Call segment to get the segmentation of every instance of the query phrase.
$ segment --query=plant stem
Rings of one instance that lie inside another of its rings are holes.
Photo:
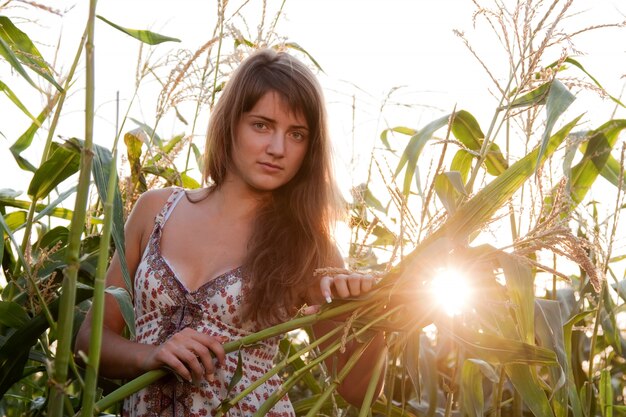
[[[385,366],[386,356],[385,352],[381,352],[375,365],[372,373],[372,377],[368,385],[362,405],[360,410],[359,417],[365,417],[369,414],[370,410],[374,397],[376,389],[381,374]]]
[[[98,371],[100,359],[104,313],[105,289],[105,278],[109,256],[109,249],[112,225],[113,213],[113,203],[117,184],[116,165],[116,159],[117,155],[113,154],[111,161],[110,173],[108,185],[107,199],[104,203],[104,224],[101,238],[99,244],[99,252],[96,275],[94,283],[94,290],[92,306],[92,318],[89,348],[89,358],[87,362],[87,366],[85,380],[85,386],[83,391],[82,412],[86,415],[93,415],[97,386]]]
[[[73,330],[74,306],[76,295],[76,288],[78,271],[80,267],[80,255],[81,237],[85,221],[91,174],[94,112],[95,77],[94,42],[95,13],[97,0],[90,0],[89,14],[87,28],[87,40],[85,48],[86,56],[86,90],[85,113],[85,141],[81,156],[81,163],[79,177],[79,184],[76,197],[75,207],[71,224],[67,252],[67,264],[64,273],[59,311],[58,336],[58,344],[54,364],[48,416],[53,417],[62,417],[66,383],[70,358],[72,354],[71,347]]]

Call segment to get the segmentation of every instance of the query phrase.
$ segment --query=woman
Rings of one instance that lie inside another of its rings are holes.
[[[180,378],[164,379],[128,398],[124,405],[124,416],[174,415],[189,416],[213,414],[226,396],[243,390],[272,367],[279,340],[275,338],[242,350],[243,377],[228,395],[228,387],[237,366],[237,353],[226,355],[221,345],[291,317],[303,305],[317,305],[336,297],[357,296],[371,289],[372,277],[358,274],[313,278],[314,269],[342,264],[328,231],[338,202],[330,164],[330,153],[323,96],[316,78],[302,63],[285,53],[263,50],[252,55],[233,74],[212,114],[207,137],[203,176],[208,186],[202,190],[162,189],[145,192],[135,206],[126,224],[126,256],[129,270],[134,279],[134,300],[136,319],[136,339],[123,338],[124,321],[116,301],[107,295],[100,372],[109,378],[132,378],[151,370],[168,367]],[[370,380],[371,366],[355,367],[338,390],[346,400],[359,405]],[[230,410],[230,415],[250,415],[280,386],[279,378],[270,379]],[[114,255],[107,276],[107,285],[123,287],[120,260]],[[377,335],[361,359],[368,364],[385,349],[382,335]],[[269,415],[280,416],[295,415],[286,395],[274,407]],[[90,314],[79,331],[76,350],[88,349]],[[355,347],[350,345],[333,363],[341,368]],[[315,325],[318,336],[340,324],[327,322]]]

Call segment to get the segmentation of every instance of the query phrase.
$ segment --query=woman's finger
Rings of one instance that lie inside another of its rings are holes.
[[[357,274],[353,274],[346,276],[346,279],[348,287],[350,294],[350,296],[359,296],[361,293],[361,287],[362,283],[363,275]]]
[[[331,286],[334,280],[332,276],[323,276],[320,280],[320,288],[322,295],[327,303],[333,302],[332,301],[332,295]]]
[[[204,375],[204,369],[199,358],[199,354],[196,350],[204,351],[205,355],[207,353],[206,348],[200,347],[201,348],[194,347],[180,346],[174,353],[179,359],[190,371],[192,376],[192,382],[197,383],[202,379]],[[211,367],[212,370],[212,364]]]
[[[335,291],[339,298],[346,298],[350,296],[350,291],[348,287],[347,278],[346,280],[347,275],[339,274],[333,277],[332,283]]]
[[[175,355],[171,352],[167,350],[162,350],[160,353],[160,359],[165,367],[170,369],[177,374],[186,381],[191,383],[193,382],[191,373],[185,364]]]
[[[366,293],[370,291],[372,289],[374,282],[374,277],[368,274],[362,276],[361,283],[361,289],[362,293]]]

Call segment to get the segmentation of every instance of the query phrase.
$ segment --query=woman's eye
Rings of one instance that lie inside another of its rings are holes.
[[[294,140],[299,142],[304,140],[306,138],[304,134],[296,131],[297,132],[292,132],[291,135]]]

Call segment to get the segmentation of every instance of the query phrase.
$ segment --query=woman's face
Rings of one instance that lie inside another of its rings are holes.
[[[291,111],[286,102],[279,94],[273,91],[269,91],[262,96],[250,111],[242,114],[236,129],[232,155],[233,161],[233,168],[229,174],[232,179],[240,180],[247,186],[255,191],[265,192],[274,190],[288,183],[297,173],[307,152],[309,139],[309,130],[306,120],[302,114]]]

